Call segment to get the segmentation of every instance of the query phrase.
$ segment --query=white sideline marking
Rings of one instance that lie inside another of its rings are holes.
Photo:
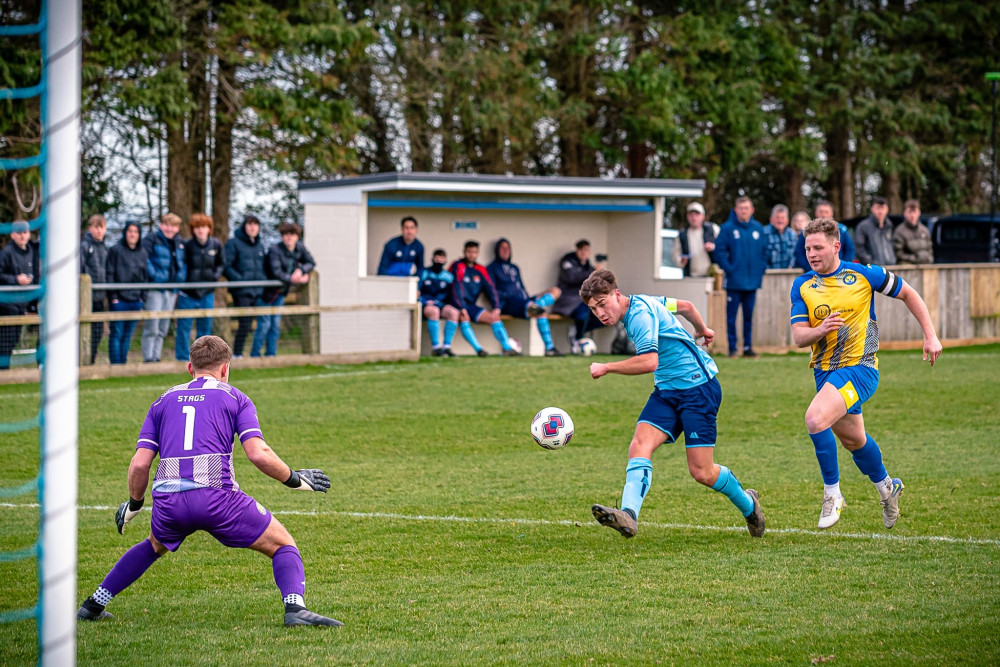
[[[336,372],[266,378],[251,378],[236,381],[233,385],[239,388],[245,385],[260,383],[270,383],[322,379],[338,377],[353,377],[369,375],[378,375],[398,372],[405,369],[387,368],[374,370]],[[89,389],[80,386],[79,393],[83,395],[124,392],[151,391],[165,391],[168,387],[164,384],[133,387],[117,387]],[[0,394],[4,398],[28,398],[40,396],[38,391],[20,393]]]
[[[562,526],[601,527],[593,521],[555,520],[516,518],[465,517],[455,516],[414,515],[374,512],[330,512],[287,510],[272,510],[272,515],[311,516],[336,516],[369,519],[383,519],[432,522],[447,522],[479,524],[555,525]],[[939,542],[957,544],[1000,546],[1000,539],[918,535],[911,536],[875,533],[837,532],[789,528],[767,529],[768,533],[817,536],[837,538],[907,542]],[[674,530],[687,530],[725,532],[742,532],[747,529],[742,526],[717,526],[694,524],[643,522],[641,527]],[[38,503],[0,503],[1,508],[39,508]],[[118,508],[111,506],[77,506],[79,511],[110,511]],[[152,511],[147,507],[141,511]]]

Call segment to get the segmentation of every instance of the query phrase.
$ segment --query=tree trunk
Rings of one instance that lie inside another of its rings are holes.
[[[901,195],[901,187],[899,174],[895,172],[883,173],[883,196],[887,199],[890,212],[901,212],[903,207],[903,201]]]
[[[232,179],[233,135],[234,120],[238,109],[238,100],[233,98],[239,95],[236,89],[235,66],[220,60],[217,76],[215,118],[215,128],[213,136],[214,149],[210,164],[212,199],[212,216],[214,224],[213,234],[224,243],[229,238],[229,227]]]

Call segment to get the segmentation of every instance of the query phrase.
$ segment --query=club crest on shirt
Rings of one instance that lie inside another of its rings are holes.
[[[857,276],[852,273],[846,273],[843,277],[843,281],[845,285],[850,285],[854,284],[857,280]]]
[[[813,312],[814,317],[818,320],[822,320],[829,316],[831,312],[830,306],[823,304],[816,307]]]
[[[760,235],[758,231],[753,231],[752,234],[753,239],[756,240],[760,238]]]

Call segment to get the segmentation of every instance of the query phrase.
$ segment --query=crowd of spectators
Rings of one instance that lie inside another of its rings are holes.
[[[178,317],[183,311],[212,309],[216,304],[216,288],[197,284],[218,282],[224,274],[228,281],[281,281],[279,286],[240,286],[228,288],[235,306],[282,306],[291,288],[308,283],[316,262],[301,241],[302,230],[298,225],[286,223],[278,226],[281,241],[267,249],[261,241],[259,219],[248,215],[225,246],[212,235],[215,226],[211,217],[199,212],[188,220],[191,238],[181,238],[181,218],[171,212],[162,216],[156,229],[143,238],[141,225],[133,221],[127,222],[117,243],[107,243],[107,223],[103,215],[92,215],[81,240],[80,257],[81,273],[89,276],[93,285],[111,285],[110,289],[91,289],[91,312],[169,311],[176,317],[174,357],[179,361],[188,361],[193,326],[196,338],[213,333],[213,317]],[[0,251],[0,285],[28,285],[39,282],[38,243],[32,240],[28,223],[15,223],[9,242]],[[281,314],[239,317],[233,348],[237,357],[242,356],[246,340],[253,331],[250,356],[276,356],[281,332]],[[172,318],[145,318],[141,346],[144,362],[159,362]],[[111,364],[125,364],[138,320],[116,320],[109,322],[108,355]],[[7,369],[22,332],[22,325],[0,325],[0,369]],[[90,363],[96,362],[104,332],[104,321],[91,324]],[[33,304],[0,301],[0,316],[26,314]]]

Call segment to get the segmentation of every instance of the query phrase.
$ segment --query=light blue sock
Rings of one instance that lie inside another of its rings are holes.
[[[554,349],[554,343],[552,338],[549,320],[545,317],[541,317],[536,319],[537,328],[542,339],[546,350]]]
[[[752,499],[744,490],[739,481],[726,466],[720,466],[720,472],[717,481],[713,484],[712,489],[728,497],[731,501],[738,509],[744,517],[748,516],[753,512],[754,504]]]
[[[473,348],[477,352],[482,349],[482,348],[473,330],[471,322],[461,322],[459,326],[463,337]]]
[[[638,518],[642,503],[651,485],[652,465],[650,459],[641,457],[629,458],[626,471],[626,480],[620,505],[622,509],[631,511],[635,518]]]
[[[458,321],[446,320],[444,334],[444,347],[451,347],[452,342],[458,327]]]
[[[535,303],[542,308],[546,308],[554,304],[555,300],[552,294],[547,293],[536,299],[535,298]]]
[[[491,328],[494,336],[500,343],[503,350],[509,350],[511,347],[508,334],[502,322],[498,321],[491,324]]]
[[[440,320],[427,320],[427,327],[431,343],[434,348],[438,348],[440,344]]]
[[[828,429],[815,434],[810,434],[815,449],[816,457],[819,463],[824,482],[824,484],[831,485],[839,483],[839,470],[837,456],[837,444],[832,429]]]
[[[866,433],[867,439],[866,444],[861,448],[852,452],[853,459],[858,468],[874,483],[880,482],[886,478],[888,474],[884,466],[880,449],[877,444],[870,435]]]

